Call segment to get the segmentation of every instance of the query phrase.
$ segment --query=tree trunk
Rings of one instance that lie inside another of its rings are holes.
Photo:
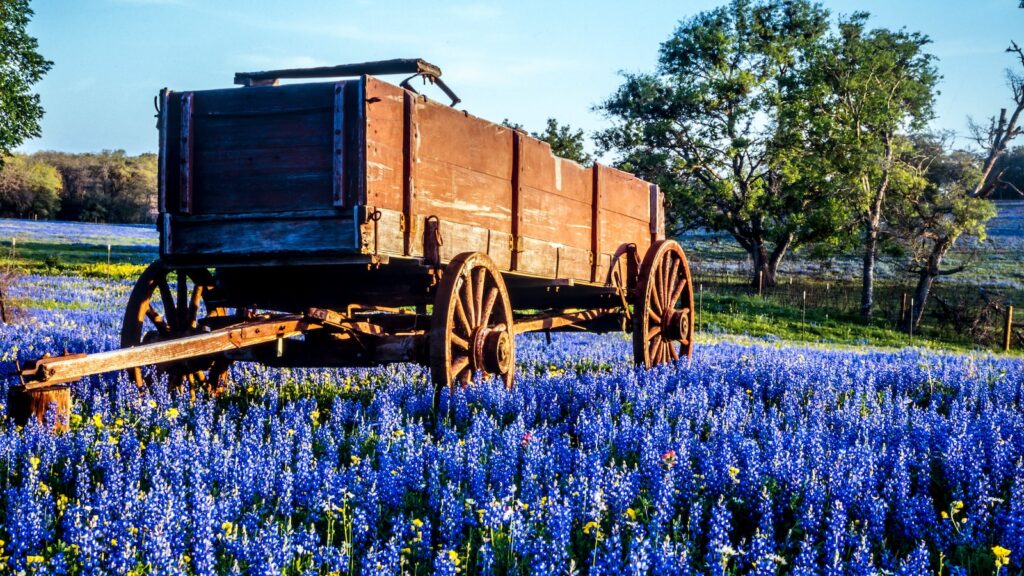
[[[866,322],[870,321],[873,312],[874,300],[874,273],[878,239],[878,229],[869,222],[865,226],[865,244],[863,257],[862,280],[861,309],[861,317]]]
[[[941,265],[945,254],[950,250],[957,240],[957,236],[946,236],[935,242],[925,264],[918,273],[919,278],[915,290],[913,304],[912,324],[915,331],[919,331],[924,312],[933,283],[942,274]]]
[[[777,268],[777,263],[773,264],[772,260],[768,253],[767,246],[763,243],[758,243],[750,253],[753,264],[752,270],[751,287],[755,292],[759,292],[764,289],[776,286],[776,280],[775,276]]]

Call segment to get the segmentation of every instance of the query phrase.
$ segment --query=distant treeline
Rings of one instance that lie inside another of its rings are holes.
[[[3,159],[3,167],[0,171],[0,217],[29,218],[118,223],[141,223],[154,221],[156,213],[157,179],[157,155],[151,153],[131,157],[121,150],[96,153],[76,154],[48,151],[25,155],[16,154]]]

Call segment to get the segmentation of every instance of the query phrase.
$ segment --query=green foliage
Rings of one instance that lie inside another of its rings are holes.
[[[660,185],[670,206],[669,227],[674,232],[700,227],[729,232],[756,260],[770,250],[773,267],[788,249],[820,239],[835,232],[829,221],[837,207],[807,172],[815,163],[797,161],[805,155],[804,139],[792,122],[801,115],[794,109],[803,107],[801,83],[809,53],[823,42],[828,29],[827,11],[805,0],[774,1],[734,0],[727,5],[685,20],[662,46],[655,74],[626,74],[624,84],[599,107],[616,125],[598,135],[599,148],[618,153],[618,165]]]
[[[12,156],[5,161],[0,172],[0,216],[26,218],[33,217],[50,218],[56,215],[60,206],[60,195],[63,185],[60,175],[54,167],[44,162],[23,156]]]
[[[154,153],[131,157],[120,150],[97,153],[75,154],[47,151],[26,156],[14,155],[0,173],[0,216],[55,218],[96,222],[137,223],[153,221],[156,207],[157,181],[157,157]]]
[[[37,51],[38,42],[25,31],[33,13],[27,0],[0,0],[0,167],[2,167],[6,156],[26,139],[40,135],[39,122],[44,112],[38,95],[32,93],[31,89],[51,67],[52,63],[41,56]]]
[[[861,12],[840,20],[837,33],[810,52],[810,64],[803,79],[804,105],[797,108],[797,123],[803,127],[814,152],[802,158],[816,164],[818,173],[834,190],[834,196],[855,207],[861,220],[877,222],[881,214],[883,199],[888,191],[912,195],[920,192],[924,185],[915,166],[908,162],[908,143],[900,134],[920,130],[931,117],[938,75],[934,65],[934,57],[922,50],[931,41],[921,34],[881,29],[867,30],[867,13]]]
[[[531,132],[530,136],[547,143],[551,146],[552,153],[559,157],[571,160],[583,165],[591,165],[594,158],[585,150],[586,138],[582,129],[575,130],[568,124],[563,125],[553,118],[548,118],[543,132]],[[505,126],[521,132],[527,132],[522,124],[512,122],[507,118],[501,123]]]
[[[557,156],[571,160],[583,165],[590,165],[593,161],[592,156],[586,152],[585,147],[586,139],[583,130],[574,130],[568,125],[560,125],[555,118],[548,118],[544,131],[532,133],[532,136],[548,143],[551,147],[553,153]]]

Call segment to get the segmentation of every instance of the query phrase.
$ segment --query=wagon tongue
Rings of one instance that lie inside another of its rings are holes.
[[[212,355],[290,338],[309,331],[322,328],[322,323],[302,315],[276,315],[194,335],[92,354],[66,354],[59,356],[45,356],[29,363],[19,373],[25,391],[39,390],[75,381],[86,376],[155,364],[161,364]]]

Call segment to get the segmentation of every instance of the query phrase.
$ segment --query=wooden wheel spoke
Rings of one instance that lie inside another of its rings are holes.
[[[675,344],[671,343],[669,343],[669,351],[673,362],[674,361],[678,361],[679,359],[679,355],[677,350]]]
[[[474,303],[477,320],[478,325],[486,326],[487,316],[483,314],[484,302],[484,290],[487,270],[481,266],[473,271],[475,283],[474,290],[475,299]]]
[[[458,348],[462,350],[469,351],[470,349],[470,345],[468,341],[464,339],[453,333],[451,335],[451,341],[454,348]]]
[[[468,355],[460,355],[462,356],[453,357],[451,365],[451,372],[453,376],[458,376],[460,372],[469,367],[470,359]]]
[[[184,272],[179,271],[177,275],[177,313],[178,313],[176,326],[180,329],[184,329],[188,328],[189,324],[188,312],[189,302],[188,277]]]
[[[678,283],[675,287],[672,293],[671,298],[671,305],[674,309],[676,301],[678,302],[683,292],[687,285],[686,277],[680,278]]]
[[[165,320],[153,306],[151,302],[147,302],[144,314],[162,334],[170,334],[170,329]]]
[[[472,328],[470,321],[467,317],[461,298],[455,298],[455,305],[456,317],[458,321],[457,325],[463,329],[463,333],[468,337],[472,334]]]
[[[196,283],[193,288],[192,295],[189,305],[188,312],[187,326],[194,329],[198,324],[198,318],[199,308],[202,302],[205,288],[202,284]]]
[[[661,316],[652,309],[648,309],[648,318],[655,324],[660,324],[661,320]]]
[[[658,288],[658,279],[657,270],[656,270],[651,282],[647,289],[648,292],[651,298],[649,307],[653,310],[655,310],[660,313],[664,310]]]
[[[158,289],[160,293],[162,303],[164,310],[163,315],[168,322],[173,326],[175,322],[177,312],[176,311],[175,301],[166,278],[165,276],[158,281]]]
[[[656,335],[660,338],[662,331],[660,326],[654,325],[648,329],[645,335],[645,339],[649,341],[653,339]]]
[[[475,300],[473,292],[473,285],[472,276],[471,274],[462,282],[462,306],[467,311],[470,328],[470,333],[478,324],[476,317],[476,309],[474,304]]]
[[[678,283],[679,283],[677,275],[679,261],[673,258],[667,275],[665,285],[665,289],[664,293],[666,297],[665,308],[669,310],[674,309],[676,303],[678,298],[673,296]]]
[[[485,302],[484,303],[481,315],[481,325],[488,326],[490,318],[494,310],[494,306],[497,301],[499,293],[498,289],[495,287],[491,287],[489,291]]]

